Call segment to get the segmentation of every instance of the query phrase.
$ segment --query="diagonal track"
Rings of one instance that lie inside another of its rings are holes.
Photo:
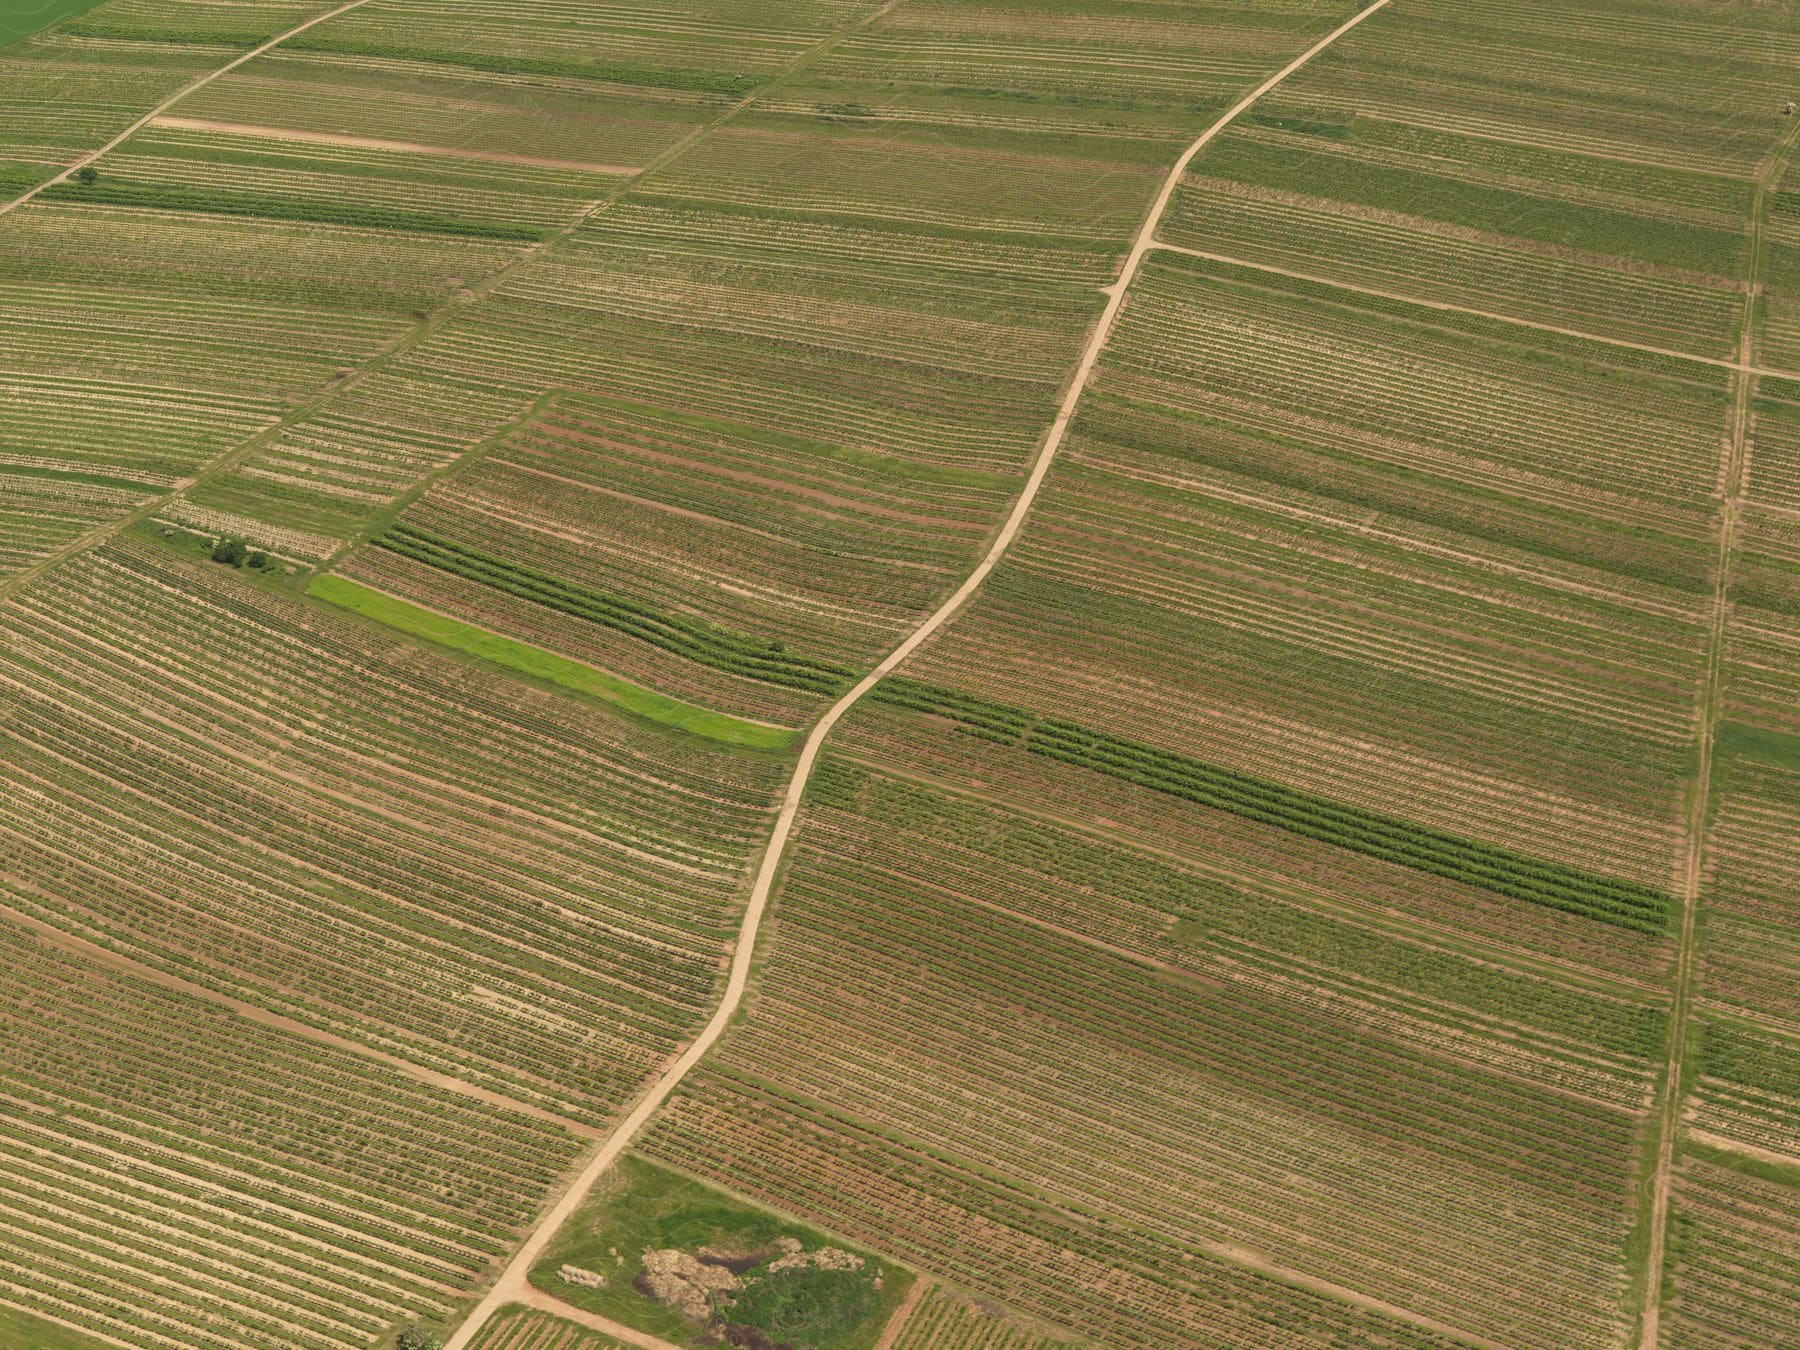
[[[1009,548],[1030,510],[1069,427],[1077,405],[1108,342],[1129,287],[1147,254],[1158,246],[1154,235],[1180,180],[1193,158],[1249,107],[1391,1],[1375,0],[1242,97],[1195,139],[1171,167],[1136,236],[1117,281],[1105,291],[1108,303],[1091,331],[1049,431],[1036,455],[1022,491],[979,562],[954,592],[818,720],[806,738],[756,874],[734,950],[727,985],[716,1011],[694,1041],[651,1087],[593,1155],[565,1193],[544,1214],[483,1299],[447,1343],[444,1350],[463,1350],[498,1307],[529,1297],[529,1271],[595,1183],[718,1040],[744,1000],[758,933],[805,793],[826,737],[845,714],[885,677],[950,620],[975,593]]]
[[[348,2],[305,21],[266,41],[222,66],[195,78],[156,105],[105,144],[80,156],[56,175],[6,202],[0,202],[0,215],[4,215],[28,202],[50,186],[67,181],[74,173],[113,150],[171,107],[199,89],[316,25],[361,7],[369,0],[348,0]]]

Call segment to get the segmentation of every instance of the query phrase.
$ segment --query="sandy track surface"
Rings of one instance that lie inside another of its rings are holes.
[[[592,1187],[720,1037],[744,999],[757,937],[800,806],[827,735],[854,705],[952,618],[979,588],[1016,538],[1066,434],[1077,404],[1108,341],[1129,286],[1147,253],[1156,246],[1155,233],[1180,179],[1194,157],[1255,102],[1391,1],[1375,0],[1240,99],[1188,146],[1169,171],[1137,235],[1117,281],[1107,289],[1107,304],[1089,336],[1050,429],[1034,461],[1023,490],[979,563],[952,595],[922,621],[905,640],[825,712],[807,736],[753,884],[721,1002],[702,1031],[613,1131],[566,1193],[545,1213],[481,1302],[447,1343],[444,1350],[463,1350],[491,1315],[506,1303],[530,1301],[529,1271]],[[1415,1325],[1436,1325],[1416,1315],[1400,1313]]]
[[[1641,1316],[1637,1344],[1647,1349],[1658,1345],[1670,1199],[1679,1134],[1683,1128],[1683,1083],[1690,1023],[1698,979],[1697,930],[1717,731],[1725,695],[1733,570],[1746,488],[1755,377],[1754,354],[1770,199],[1800,132],[1798,125],[1781,140],[1760,172],[1751,208],[1749,284],[1740,334],[1739,361],[1733,381],[1733,404],[1722,469],[1723,495],[1704,678],[1697,709],[1698,768],[1689,797],[1686,846],[1680,864],[1681,917],[1674,968],[1674,1000],[1670,1015],[1669,1046],[1656,1118],[1656,1159],[1652,1175]]]
[[[541,1290],[533,1288],[516,1300],[537,1311],[554,1316],[645,1350],[683,1350],[680,1346],[596,1313],[570,1305]]]
[[[216,69],[194,79],[163,100],[105,144],[80,156],[55,176],[0,204],[1,216],[30,201],[49,186],[66,181],[79,169],[108,153],[187,96],[306,30],[364,5],[369,0],[349,0],[345,4],[300,23]]]
[[[640,172],[637,167],[586,162],[352,135],[161,115],[152,117],[148,125],[159,128],[228,134],[281,141],[378,150],[626,176]]]

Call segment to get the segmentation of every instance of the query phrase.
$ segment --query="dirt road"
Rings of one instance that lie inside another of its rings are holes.
[[[829,708],[807,736],[753,884],[721,1003],[698,1036],[621,1122],[589,1162],[573,1186],[544,1215],[480,1303],[445,1346],[445,1350],[463,1350],[498,1307],[529,1298],[529,1271],[594,1184],[719,1038],[743,1001],[759,929],[805,792],[826,737],[847,712],[882,679],[938,631],[974,594],[1016,538],[1063,440],[1077,404],[1106,345],[1128,289],[1146,254],[1155,246],[1155,233],[1180,179],[1193,158],[1256,101],[1373,14],[1386,7],[1391,0],[1375,0],[1244,96],[1188,146],[1168,173],[1136,237],[1116,283],[1107,289],[1107,304],[1086,343],[1049,432],[1037,454],[1022,492],[980,561],[959,587],[877,666]]]

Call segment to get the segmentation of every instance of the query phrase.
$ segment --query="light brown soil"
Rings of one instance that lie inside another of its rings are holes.
[[[623,176],[639,173],[638,167],[595,163],[446,146],[370,137],[172,116],[156,115],[148,124],[160,128],[221,133],[294,142],[448,157]]]

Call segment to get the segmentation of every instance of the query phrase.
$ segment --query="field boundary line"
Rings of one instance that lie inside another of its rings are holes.
[[[1056,414],[1017,499],[977,565],[951,595],[921,621],[911,633],[823,714],[807,734],[754,880],[733,952],[726,987],[716,1010],[696,1038],[621,1120],[575,1181],[538,1222],[486,1294],[444,1346],[444,1350],[464,1350],[497,1308],[525,1298],[531,1268],[598,1180],[718,1040],[743,1003],[761,924],[805,793],[824,741],[836,724],[864,696],[957,613],[990,574],[1017,535],[1043,483],[1145,255],[1154,247],[1154,235],[1180,180],[1197,154],[1258,100],[1392,0],[1374,0],[1241,97],[1190,144],[1173,164],[1137,233],[1117,280],[1103,291],[1108,301],[1089,335]],[[1411,1323],[1447,1330],[1415,1313]]]
[[[1684,1127],[1689,1026],[1696,996],[1698,915],[1712,787],[1717,725],[1721,719],[1731,610],[1730,591],[1748,469],[1750,429],[1756,380],[1753,365],[1759,282],[1765,263],[1768,204],[1800,132],[1798,125],[1777,143],[1759,174],[1750,212],[1748,282],[1739,339],[1740,367],[1734,372],[1731,415],[1719,480],[1720,508],[1716,571],[1702,681],[1696,708],[1696,766],[1686,810],[1686,845],[1680,861],[1681,923],[1673,965],[1668,1051],[1653,1117],[1655,1160],[1650,1176],[1641,1304],[1635,1343],[1643,1350],[1658,1346],[1669,1211],[1678,1136]]]
[[[311,28],[366,4],[370,0],[349,0],[334,9],[311,18],[242,54],[226,64],[195,78],[159,103],[105,144],[80,156],[51,178],[33,186],[17,197],[0,205],[0,217],[25,204],[50,187],[68,180],[74,173],[113,150],[182,99],[224,75]]]
[[[1800,381],[1800,373],[1632,341],[1442,301],[1417,297],[1181,245],[1159,241],[1153,246],[1157,249],[1367,296],[1440,312],[1459,314],[1526,328],[1545,333],[1756,376]]]
[[[913,1282],[907,1293],[886,1322],[872,1350],[891,1350],[928,1290],[935,1288],[935,1282],[923,1274],[915,1274]]]
[[[5,904],[0,904],[0,920],[23,927],[50,947],[162,988],[229,1010],[255,1024],[387,1065],[413,1080],[505,1110],[559,1126],[581,1137],[595,1139],[604,1137],[605,1131],[416,1063],[399,1056],[239,999],[145,964]]]

